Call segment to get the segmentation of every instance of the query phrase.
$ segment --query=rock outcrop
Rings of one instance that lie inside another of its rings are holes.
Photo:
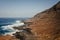
[[[34,24],[32,24],[28,27],[31,28],[36,40],[60,40],[60,0],[58,3],[49,9],[46,10],[40,13],[39,13],[29,20],[26,22],[30,22],[29,21],[33,23]]]

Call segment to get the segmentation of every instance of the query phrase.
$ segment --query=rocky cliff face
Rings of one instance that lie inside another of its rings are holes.
[[[17,40],[20,39],[20,40],[60,40],[60,1],[57,4],[52,7],[50,9],[48,9],[40,13],[39,13],[30,19],[24,22],[31,22],[32,24],[26,27],[33,29],[31,31],[32,34],[28,34],[28,33],[17,33],[15,34],[16,36],[15,37],[11,37],[11,36],[2,36],[0,37],[0,40]],[[24,39],[20,39],[20,38],[24,38]],[[19,36],[20,34],[21,36]],[[19,38],[19,37],[21,37]],[[19,35],[18,34],[19,34]],[[23,36],[22,35],[23,35]],[[19,36],[19,37],[18,36]],[[22,36],[22,37],[21,36]]]
[[[31,28],[33,33],[35,34],[35,39],[38,40],[60,40],[60,2],[58,2],[58,3],[49,9],[46,10],[40,13],[39,13],[36,15],[31,19],[29,20],[33,23],[33,24],[28,27]],[[31,21],[31,20],[32,20],[33,21]]]

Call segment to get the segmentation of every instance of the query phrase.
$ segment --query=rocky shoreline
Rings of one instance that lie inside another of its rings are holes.
[[[23,27],[22,29],[15,27],[15,29],[21,30],[25,30],[22,32],[15,32],[17,33],[13,34],[14,36],[7,35],[5,36],[0,36],[0,40],[60,40],[60,0],[58,3],[49,9],[46,10],[40,13],[39,13],[30,19],[29,20],[25,20],[24,23],[28,25],[27,26],[25,25],[27,27]]]

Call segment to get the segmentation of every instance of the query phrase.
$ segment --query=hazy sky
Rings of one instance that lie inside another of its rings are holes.
[[[0,0],[0,17],[31,17],[37,14],[37,13],[42,11],[51,7],[59,1],[60,0]]]

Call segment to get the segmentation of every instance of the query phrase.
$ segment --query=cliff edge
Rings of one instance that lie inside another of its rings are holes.
[[[25,22],[29,22],[29,21],[33,23],[29,26],[27,27],[31,28],[36,40],[60,40],[60,1],[52,7],[44,11],[39,13],[29,20]]]

